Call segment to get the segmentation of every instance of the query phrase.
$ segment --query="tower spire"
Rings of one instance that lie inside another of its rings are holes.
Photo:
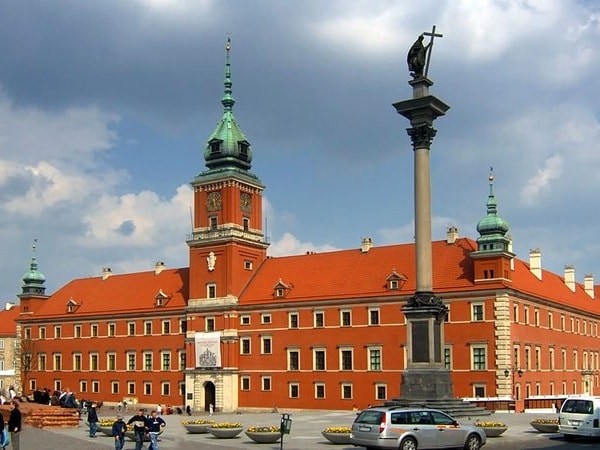
[[[45,276],[38,269],[38,264],[35,256],[37,244],[37,239],[34,239],[31,252],[32,254],[29,267],[29,271],[25,273],[22,279],[23,283],[22,288],[22,294],[29,294],[44,295],[45,291]]]
[[[232,91],[231,66],[230,60],[231,42],[231,38],[228,36],[225,48],[226,52],[225,76],[224,83],[224,94],[222,99],[222,103],[226,112],[231,112],[235,103],[235,100],[232,95]]]
[[[221,102],[224,108],[223,117],[209,138],[204,154],[209,173],[218,174],[225,172],[233,172],[239,173],[256,178],[248,172],[251,167],[252,154],[250,144],[236,121],[233,112],[235,101],[233,97],[231,69],[231,38],[228,37],[225,45],[226,57],[225,65],[224,92]]]

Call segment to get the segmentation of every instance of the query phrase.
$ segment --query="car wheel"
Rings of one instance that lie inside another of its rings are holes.
[[[481,447],[481,438],[476,434],[470,434],[467,438],[464,448],[466,450],[479,450]]]
[[[417,442],[414,438],[408,437],[402,440],[400,445],[399,450],[417,450],[418,444],[417,446]]]

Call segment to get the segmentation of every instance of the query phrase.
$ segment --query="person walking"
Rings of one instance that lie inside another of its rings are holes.
[[[123,420],[123,416],[121,414],[117,414],[117,420],[113,423],[112,428],[112,435],[115,439],[115,450],[121,450],[124,448],[125,438],[125,434],[127,430],[127,426]]]
[[[146,427],[149,433],[150,439],[150,445],[149,449],[154,450],[159,450],[158,441],[158,436],[162,430],[166,426],[166,422],[158,414],[156,410],[152,410],[150,417],[146,421]]]
[[[136,443],[135,450],[142,450],[145,435],[146,431],[146,418],[144,414],[144,409],[140,408],[137,414],[133,416],[128,420],[127,425],[133,425],[133,429]]]
[[[14,400],[10,404],[10,414],[8,424],[12,446],[12,450],[19,450],[19,443],[20,433],[22,429],[22,425],[21,414],[19,407],[18,401]]]
[[[99,421],[96,409],[98,405],[94,402],[88,406],[87,420],[89,424],[89,438],[96,438],[97,426],[98,421]]]
[[[5,431],[5,423],[4,418],[2,413],[0,411],[0,447],[4,450],[8,444],[6,441],[8,436],[6,432]]]

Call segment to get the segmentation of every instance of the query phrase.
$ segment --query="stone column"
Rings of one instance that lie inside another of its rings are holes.
[[[408,365],[402,376],[401,394],[404,399],[430,400],[452,398],[452,385],[449,371],[444,368],[443,351],[444,336],[443,327],[447,309],[442,300],[434,295],[432,269],[430,165],[430,149],[432,141],[436,134],[433,123],[436,118],[445,114],[450,107],[439,99],[429,94],[429,88],[433,83],[425,77],[419,77],[409,82],[413,89],[413,98],[393,104],[397,112],[409,120],[411,127],[406,130],[411,138],[414,154],[414,201],[416,290],[403,309],[407,322]]]

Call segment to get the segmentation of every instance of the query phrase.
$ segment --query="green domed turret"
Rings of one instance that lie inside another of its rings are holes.
[[[487,207],[487,215],[480,220],[477,226],[477,230],[481,236],[477,240],[479,252],[486,251],[509,251],[509,247],[510,239],[506,236],[509,230],[509,224],[497,214],[497,205],[493,187],[494,176],[490,170],[489,181],[490,191],[488,196]]]
[[[45,288],[44,284],[46,279],[43,273],[39,271],[37,261],[35,257],[35,253],[37,240],[34,240],[32,247],[32,255],[30,263],[29,271],[24,274],[22,279],[23,283],[22,288],[22,294],[39,295],[45,295]]]
[[[228,38],[226,46],[226,62],[224,86],[224,94],[221,101],[224,108],[224,113],[221,120],[212,134],[208,139],[206,148],[204,153],[206,164],[209,169],[230,169],[235,168],[245,170],[249,170],[251,166],[252,154],[249,142],[237,123],[233,113],[233,108],[235,101],[232,95],[232,87],[230,57],[231,42]]]

